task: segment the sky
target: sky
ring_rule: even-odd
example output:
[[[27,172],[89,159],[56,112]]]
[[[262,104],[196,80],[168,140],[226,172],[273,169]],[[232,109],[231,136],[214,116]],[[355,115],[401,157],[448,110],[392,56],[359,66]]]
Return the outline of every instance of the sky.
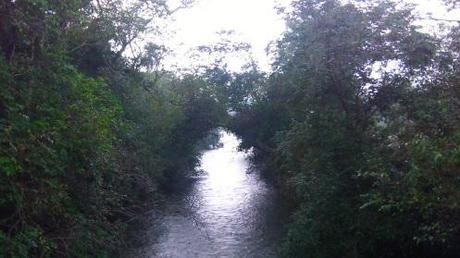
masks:
[[[266,46],[280,38],[285,28],[285,24],[281,15],[277,14],[276,6],[288,6],[291,0],[195,0],[194,4],[189,8],[178,10],[171,18],[163,28],[167,33],[163,40],[165,45],[173,51],[165,58],[165,67],[172,69],[188,69],[211,62],[209,58],[202,55],[197,58],[192,58],[193,49],[201,45],[206,45],[218,43],[220,38],[216,33],[220,31],[235,31],[230,37],[233,41],[249,43],[252,47],[250,56],[239,54],[231,55],[226,60],[231,70],[236,70],[251,58],[256,61],[260,69],[266,71],[270,70],[271,59],[266,52]],[[432,16],[436,18],[449,19],[460,19],[460,14],[459,10],[448,12],[439,0],[405,0],[418,6],[416,10],[424,17]],[[437,31],[432,24],[422,20],[420,23],[428,33]],[[169,0],[172,6],[179,0]]]

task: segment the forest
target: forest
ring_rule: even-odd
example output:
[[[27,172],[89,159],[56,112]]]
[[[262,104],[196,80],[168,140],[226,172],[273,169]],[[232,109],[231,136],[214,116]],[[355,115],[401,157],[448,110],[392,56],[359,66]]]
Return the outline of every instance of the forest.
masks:
[[[217,128],[226,128],[241,139],[240,150],[252,150],[251,160],[279,191],[291,214],[280,244],[280,257],[309,257],[314,258],[357,257],[459,257],[460,232],[460,20],[447,20],[438,33],[428,33],[421,29],[412,5],[388,0],[294,0],[285,14],[287,28],[272,50],[274,59],[270,73],[262,71],[254,64],[248,64],[240,71],[232,71],[218,61],[194,72],[181,73],[160,68],[166,48],[153,42],[144,42],[141,49],[132,46],[146,34],[157,32],[161,20],[181,8],[187,8],[191,1],[185,1],[176,9],[171,9],[165,0],[1,0],[0,5],[0,257],[121,257],[129,242],[130,223],[140,214],[155,207],[168,193],[167,189],[188,177],[200,161],[204,139]],[[459,0],[443,0],[445,7],[451,10],[460,8]],[[238,51],[233,46],[215,51]]]

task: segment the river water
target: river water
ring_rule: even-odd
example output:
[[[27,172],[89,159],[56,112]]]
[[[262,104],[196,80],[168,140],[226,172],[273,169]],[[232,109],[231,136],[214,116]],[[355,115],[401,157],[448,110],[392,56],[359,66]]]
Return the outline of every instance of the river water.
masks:
[[[276,190],[263,180],[256,171],[251,171],[247,153],[242,152],[237,149],[239,141],[233,134],[221,130],[221,141],[223,147],[204,152],[201,163],[202,174],[188,186],[174,191],[167,199],[164,206],[157,212],[149,217],[152,226],[146,229],[144,243],[134,251],[133,257],[178,257],[182,258],[229,257],[277,257],[281,235],[283,222],[286,214]]]

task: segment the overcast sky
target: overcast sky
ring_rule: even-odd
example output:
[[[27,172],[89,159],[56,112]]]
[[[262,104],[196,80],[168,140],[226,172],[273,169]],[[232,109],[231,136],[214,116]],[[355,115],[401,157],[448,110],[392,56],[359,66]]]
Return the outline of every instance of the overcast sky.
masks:
[[[173,52],[166,60],[166,67],[190,68],[197,65],[197,61],[190,59],[190,50],[198,46],[217,42],[220,37],[215,33],[224,30],[236,32],[232,37],[235,41],[249,42],[252,46],[252,56],[263,70],[269,70],[270,60],[265,51],[268,44],[280,37],[285,28],[284,20],[277,13],[275,7],[288,5],[291,0],[197,0],[191,8],[180,10],[173,15],[172,19],[164,29],[170,33],[163,41]],[[431,13],[434,17],[446,19],[460,19],[459,10],[448,13],[439,0],[405,0],[418,5],[417,9],[423,17]],[[229,57],[230,69],[237,69],[245,60],[246,56]],[[201,59],[202,64],[208,62]],[[427,26],[427,30],[432,29]]]

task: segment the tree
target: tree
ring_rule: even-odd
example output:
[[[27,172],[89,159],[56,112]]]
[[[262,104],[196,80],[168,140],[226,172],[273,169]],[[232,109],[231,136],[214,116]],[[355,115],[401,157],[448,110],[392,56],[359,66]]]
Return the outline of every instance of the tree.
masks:
[[[264,152],[280,171],[278,176],[286,193],[294,196],[294,203],[297,208],[285,244],[284,254],[289,257],[448,257],[455,254],[456,228],[457,222],[443,216],[455,217],[456,209],[446,196],[455,196],[457,191],[440,173],[457,169],[455,146],[446,142],[456,142],[457,123],[457,94],[452,92],[455,83],[449,79],[455,71],[455,51],[445,52],[442,45],[448,42],[420,32],[413,24],[415,18],[409,6],[396,5],[388,1],[361,1],[346,4],[339,1],[326,0],[322,1],[293,1],[293,10],[288,16],[288,28],[276,51],[275,71],[264,84],[262,97],[239,112],[234,127],[244,141]],[[392,71],[386,69],[390,63],[397,68]],[[450,207],[447,211],[440,207]]]

